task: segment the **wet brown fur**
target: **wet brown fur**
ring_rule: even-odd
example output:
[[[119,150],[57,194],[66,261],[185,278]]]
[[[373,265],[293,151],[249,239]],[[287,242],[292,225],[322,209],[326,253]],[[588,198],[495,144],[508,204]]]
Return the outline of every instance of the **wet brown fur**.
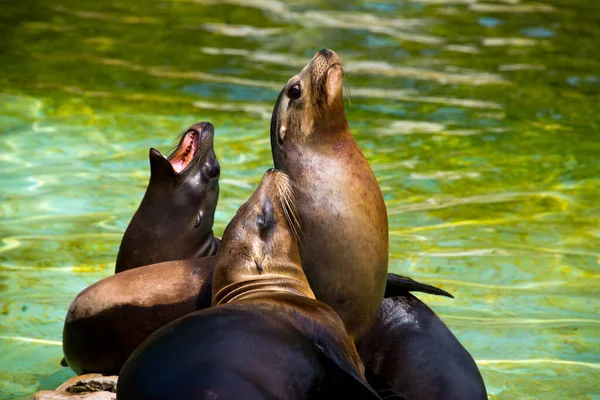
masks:
[[[289,80],[280,95],[274,109],[271,125],[271,142],[275,166],[290,176],[296,197],[298,217],[304,233],[300,251],[303,267],[316,297],[333,307],[342,318],[352,336],[360,340],[366,333],[374,321],[383,297],[386,279],[388,255],[388,235],[387,214],[381,191],[370,167],[351,134],[344,111],[343,96],[343,71],[339,57],[333,52],[328,56],[319,51],[303,70]],[[296,101],[288,94],[289,88],[299,82],[303,93]]]

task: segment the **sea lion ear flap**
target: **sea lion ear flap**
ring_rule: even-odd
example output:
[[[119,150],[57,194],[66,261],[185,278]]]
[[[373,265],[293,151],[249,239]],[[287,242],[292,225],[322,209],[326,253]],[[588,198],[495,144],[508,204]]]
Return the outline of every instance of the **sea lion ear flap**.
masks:
[[[151,170],[151,177],[171,176],[175,175],[173,168],[171,164],[159,151],[154,148],[150,148],[149,155]]]

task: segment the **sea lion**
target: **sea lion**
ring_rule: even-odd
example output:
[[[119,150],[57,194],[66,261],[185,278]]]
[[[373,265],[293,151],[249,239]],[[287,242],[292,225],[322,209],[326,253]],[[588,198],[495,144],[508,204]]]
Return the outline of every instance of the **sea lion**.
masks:
[[[67,314],[63,331],[63,351],[67,365],[78,374],[91,372],[107,374],[118,374],[123,364],[135,349],[151,334],[159,328],[180,317],[201,308],[210,307],[212,296],[212,274],[215,262],[215,256],[198,259],[164,262],[121,272],[104,279],[90,286],[80,293],[71,304]]]
[[[279,95],[272,114],[270,134],[274,165],[290,176],[297,201],[299,219],[304,233],[300,249],[303,268],[317,298],[333,307],[343,320],[351,336],[358,340],[369,330],[377,315],[384,293],[388,263],[388,228],[387,213],[381,190],[368,163],[351,134],[344,111],[342,88],[343,73],[340,59],[334,51],[323,49],[317,53],[305,68],[289,80]]]
[[[122,400],[166,398],[173,399],[327,399],[336,398],[375,399],[379,398],[365,381],[362,364],[352,341],[346,332],[343,323],[331,307],[315,299],[301,266],[297,243],[299,229],[295,215],[293,193],[286,175],[273,169],[266,172],[259,186],[247,202],[242,205],[224,233],[213,277],[213,307],[187,315],[158,330],[136,350],[122,368],[117,387],[117,398]]]
[[[385,298],[382,304],[375,324],[359,348],[359,352],[368,370],[391,385],[395,389],[405,394],[408,398],[424,400],[439,400],[487,399],[485,384],[473,358],[437,315],[419,299],[407,292],[403,294],[396,292],[396,297]],[[370,384],[373,377],[368,376]]]
[[[191,126],[182,136],[176,149],[169,157],[165,157],[155,148],[150,149],[151,176],[145,195],[124,234],[117,257],[115,272],[118,273],[132,268],[166,261],[198,258],[215,255],[219,246],[219,239],[215,238],[212,230],[219,193],[218,179],[220,174],[220,168],[213,149],[214,127],[208,122],[201,122]]]

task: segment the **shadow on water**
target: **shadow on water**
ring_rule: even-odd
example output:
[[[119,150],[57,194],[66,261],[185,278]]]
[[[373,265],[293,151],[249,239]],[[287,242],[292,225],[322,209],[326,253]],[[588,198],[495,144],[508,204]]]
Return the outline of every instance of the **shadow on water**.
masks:
[[[343,58],[347,73],[347,113],[353,132],[380,181],[390,216],[391,270],[443,287],[456,295],[456,300],[423,297],[438,311],[478,361],[492,398],[598,398],[600,285],[600,158],[600,56],[600,4],[583,0],[507,0],[304,1],[291,4],[276,0],[192,0],[76,2],[72,0],[0,2],[0,267],[1,317],[0,398],[25,398],[38,389],[52,389],[71,374],[60,367],[62,322],[71,299],[88,285],[112,273],[120,237],[143,194],[148,178],[147,148],[168,149],[180,131],[197,120],[210,120],[217,127],[216,148],[222,166],[221,197],[215,223],[218,235],[271,163],[267,123],[278,91],[321,47],[333,47]]]

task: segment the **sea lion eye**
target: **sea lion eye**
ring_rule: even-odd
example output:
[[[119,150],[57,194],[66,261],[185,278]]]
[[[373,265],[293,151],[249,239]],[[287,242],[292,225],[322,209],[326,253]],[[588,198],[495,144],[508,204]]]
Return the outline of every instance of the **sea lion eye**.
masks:
[[[196,228],[202,223],[203,217],[203,211],[200,211],[196,218],[195,225],[194,227]]]
[[[257,225],[259,229],[261,236],[268,233],[275,224],[274,211],[273,205],[270,200],[267,199],[263,205],[263,209],[261,213],[257,215]]]
[[[289,88],[288,92],[288,96],[293,100],[294,100],[298,99],[301,95],[301,93],[300,82],[297,82]]]
[[[215,159],[211,158],[204,165],[202,169],[203,175],[209,180],[218,177],[220,173],[220,167],[218,163]]]

